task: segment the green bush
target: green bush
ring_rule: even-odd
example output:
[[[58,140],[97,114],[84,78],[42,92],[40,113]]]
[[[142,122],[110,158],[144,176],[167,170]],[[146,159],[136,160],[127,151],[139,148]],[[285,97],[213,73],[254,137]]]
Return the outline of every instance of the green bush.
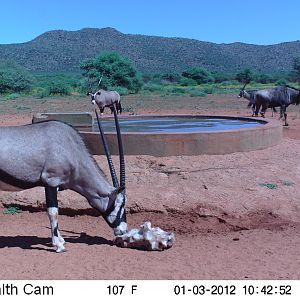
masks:
[[[300,57],[296,57],[295,59],[294,57],[293,68],[294,72],[296,75],[296,79],[300,84]]]
[[[150,83],[154,84],[167,85],[179,83],[182,77],[181,74],[174,72],[169,72],[167,73],[158,73],[151,75],[143,75],[142,77],[145,83]]]
[[[208,87],[204,87],[202,90],[204,93],[209,94],[214,94],[215,92],[215,88],[212,86],[206,86]]]
[[[158,84],[154,84],[148,83],[149,84],[145,84],[143,87],[143,90],[153,92],[159,92],[163,91],[163,86]]]
[[[26,92],[31,90],[34,81],[34,77],[24,68],[16,63],[12,61],[2,61],[0,64],[0,93],[7,93],[11,92],[13,93]]]
[[[287,83],[289,82],[285,79],[279,79],[278,82],[277,80],[275,84],[278,86],[281,86],[289,84]]]
[[[49,96],[50,94],[49,89],[47,88],[38,87],[34,89],[33,90],[32,95],[35,97],[40,98],[44,98]]]
[[[18,93],[12,93],[6,96],[7,101],[8,100],[14,100],[20,97],[21,95]]]
[[[127,88],[120,86],[115,86],[117,87],[110,88],[110,90],[114,90],[118,92],[121,96],[123,95],[127,95],[129,94],[129,90]]]
[[[63,81],[59,80],[54,80],[50,82],[48,86],[48,90],[50,95],[69,95],[71,91],[71,89],[69,85]]]
[[[235,76],[231,74],[224,73],[218,72],[214,71],[216,72],[212,72],[212,75],[214,79],[214,82],[219,83],[226,82],[224,81],[229,81],[233,80]]]
[[[196,80],[189,78],[183,77],[180,81],[180,86],[196,86],[198,84]]]
[[[256,78],[254,78],[256,82],[264,84],[269,83],[271,83],[273,81],[271,76],[267,74],[260,74],[256,76],[254,77]]]
[[[212,75],[209,71],[204,68],[199,67],[195,67],[193,68],[188,70],[182,73],[182,76],[188,78],[190,78],[194,80],[199,84],[214,82],[214,79]]]
[[[176,94],[184,94],[186,92],[184,88],[177,87],[173,87],[169,89],[168,88],[168,92]]]

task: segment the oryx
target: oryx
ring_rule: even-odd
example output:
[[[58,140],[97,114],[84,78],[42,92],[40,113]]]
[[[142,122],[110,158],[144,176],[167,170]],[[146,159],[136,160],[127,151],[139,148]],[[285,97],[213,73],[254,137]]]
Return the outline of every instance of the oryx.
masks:
[[[108,91],[101,89],[94,93],[88,93],[86,94],[91,96],[91,101],[93,104],[97,104],[100,110],[101,114],[103,114],[105,106],[106,107],[111,107],[112,104],[115,104],[116,106],[117,113],[122,113],[122,108],[120,100],[120,96],[118,92],[114,91]]]
[[[118,120],[114,106],[112,107],[114,114],[118,137],[120,157],[120,186],[119,184],[109,155],[110,168],[114,186],[110,184],[103,172],[92,157],[78,132],[71,126],[59,121],[48,121],[27,125],[20,126],[0,127],[0,190],[21,190],[41,186],[45,188],[46,205],[51,227],[52,243],[56,248],[56,252],[63,252],[65,242],[58,230],[58,212],[57,191],[70,189],[80,194],[86,198],[91,206],[100,212],[116,236],[128,232],[126,219],[125,206],[127,199],[125,193],[125,165]]]

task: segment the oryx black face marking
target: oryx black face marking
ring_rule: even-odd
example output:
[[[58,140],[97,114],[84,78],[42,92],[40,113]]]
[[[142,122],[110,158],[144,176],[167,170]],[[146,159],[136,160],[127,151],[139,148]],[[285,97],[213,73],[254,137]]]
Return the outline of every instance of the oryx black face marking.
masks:
[[[58,226],[55,226],[53,233],[54,233],[54,236],[58,237]]]

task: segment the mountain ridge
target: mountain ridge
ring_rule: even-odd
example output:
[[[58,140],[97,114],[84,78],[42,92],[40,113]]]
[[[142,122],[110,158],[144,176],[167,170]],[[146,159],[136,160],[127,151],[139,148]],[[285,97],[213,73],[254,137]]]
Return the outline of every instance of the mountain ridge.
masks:
[[[0,44],[0,59],[14,60],[28,69],[32,71],[59,72],[78,72],[80,63],[85,59],[93,57],[101,51],[115,51],[128,58],[134,63],[138,70],[144,73],[155,73],[176,71],[181,72],[189,68],[198,66],[213,71],[228,73],[237,72],[247,67],[259,72],[287,72],[292,70],[294,57],[300,57],[300,41],[283,42],[278,44],[268,45],[259,45],[236,42],[228,44],[224,43],[220,44],[193,39],[177,37],[170,37],[152,36],[137,34],[125,34],[111,27],[104,28],[84,28],[76,31],[56,30],[48,31],[25,43]]]

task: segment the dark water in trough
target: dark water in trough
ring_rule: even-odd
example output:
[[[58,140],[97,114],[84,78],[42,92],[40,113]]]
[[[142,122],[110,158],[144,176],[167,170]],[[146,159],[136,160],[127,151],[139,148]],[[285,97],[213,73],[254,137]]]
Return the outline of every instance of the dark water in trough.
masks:
[[[239,119],[216,118],[180,117],[164,117],[162,118],[157,117],[146,119],[147,118],[139,119],[120,119],[121,132],[138,132],[153,133],[182,132],[198,132],[213,131],[232,130],[236,130],[246,128],[250,128],[264,125],[265,124],[254,120],[246,119],[247,120]],[[113,120],[109,121],[104,121],[104,119],[101,123],[105,132],[115,132],[115,126]],[[98,125],[95,120],[93,127],[93,131],[98,131]]]

